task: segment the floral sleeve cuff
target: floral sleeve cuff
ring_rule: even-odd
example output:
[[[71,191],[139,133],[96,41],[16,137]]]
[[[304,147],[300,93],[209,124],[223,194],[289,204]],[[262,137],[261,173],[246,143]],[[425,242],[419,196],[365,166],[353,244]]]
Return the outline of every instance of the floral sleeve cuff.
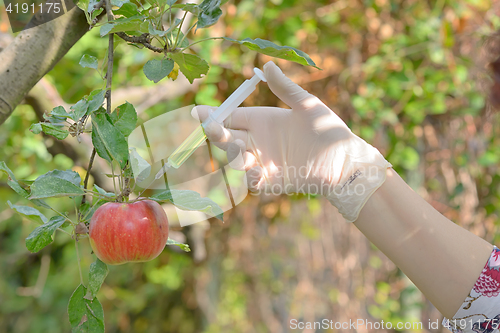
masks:
[[[494,247],[490,257],[471,291],[457,312],[452,319],[443,319],[443,325],[454,333],[496,333],[500,332],[500,255],[500,249]]]

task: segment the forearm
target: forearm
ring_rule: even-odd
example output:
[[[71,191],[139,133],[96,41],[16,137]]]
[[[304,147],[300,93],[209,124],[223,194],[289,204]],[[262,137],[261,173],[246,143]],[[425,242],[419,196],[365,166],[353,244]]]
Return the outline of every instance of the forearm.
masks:
[[[453,316],[470,291],[484,266],[494,246],[484,240],[460,227],[443,216],[409,187],[393,169],[389,168],[387,172],[387,179],[381,187],[374,193],[362,209],[358,218],[354,223],[363,234],[401,269],[414,283],[442,314],[449,318]]]

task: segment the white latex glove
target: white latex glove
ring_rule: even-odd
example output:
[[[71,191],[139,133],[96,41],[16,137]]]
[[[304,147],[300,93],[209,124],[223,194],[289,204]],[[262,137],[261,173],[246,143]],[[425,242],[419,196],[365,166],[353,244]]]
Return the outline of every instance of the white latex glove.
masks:
[[[355,221],[362,207],[377,188],[381,186],[385,180],[387,168],[392,165],[383,158],[379,151],[354,134],[339,117],[316,97],[310,94],[287,78],[272,61],[264,65],[264,71],[270,90],[292,109],[272,107],[254,107],[238,108],[224,122],[224,126],[215,122],[210,123],[205,130],[208,139],[217,146],[227,151],[231,166],[237,169],[246,170],[249,190],[276,194],[305,193],[325,195],[349,223]],[[193,115],[203,121],[215,107],[197,106],[193,111]]]

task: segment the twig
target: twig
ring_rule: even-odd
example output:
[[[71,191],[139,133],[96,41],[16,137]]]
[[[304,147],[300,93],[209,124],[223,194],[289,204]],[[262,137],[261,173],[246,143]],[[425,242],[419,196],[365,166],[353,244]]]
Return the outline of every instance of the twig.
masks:
[[[82,220],[83,220],[83,221],[87,219],[89,215],[95,207],[99,202],[101,199],[97,200],[96,201],[90,208],[87,212],[85,216],[84,216]],[[80,236],[82,236],[81,234]]]
[[[112,78],[114,41],[114,33],[109,34],[108,57],[108,66],[106,76],[107,81],[106,88],[107,112],[108,114],[111,113],[111,88]],[[110,0],[101,0],[94,6],[95,10],[96,10],[102,7],[105,7],[108,20],[111,21],[115,18],[114,17],[111,11],[111,5]],[[84,182],[84,189],[87,189],[89,177],[90,173],[96,153],[96,149],[93,148],[91,155]],[[81,205],[86,202],[86,195],[83,195]],[[87,116],[83,116],[83,122],[86,122]]]
[[[111,95],[112,75],[113,69],[114,47],[114,34],[110,32],[109,36],[108,51],[108,64],[106,76],[107,81],[106,88],[107,112],[109,115],[111,112]],[[111,10],[111,4],[110,0],[105,0],[105,4],[107,17],[108,21],[115,20]]]
[[[63,217],[69,222],[74,225],[75,223],[70,219],[69,218],[67,215],[62,213],[58,211],[52,207],[50,207],[51,210],[57,214]]]
[[[84,190],[86,190],[88,186],[89,177],[90,175],[90,171],[93,165],[94,159],[96,154],[96,150],[97,149],[93,148],[90,159],[89,164],[87,169],[86,174],[84,181]],[[86,201],[86,195],[83,195],[81,203],[82,206]]]
[[[209,40],[213,40],[224,39],[224,37],[207,37],[209,38],[205,38],[192,43],[189,45],[179,50],[182,51],[183,51],[191,47],[196,44]]]
[[[117,191],[115,177],[116,177],[114,172],[113,161],[111,161],[111,169],[113,177],[113,180],[114,192],[116,195]]]
[[[94,6],[94,11],[96,11],[100,9],[100,8],[104,8],[105,6],[105,0],[101,0],[96,4]]]
[[[197,25],[198,21],[195,21],[192,26],[188,29],[179,43],[179,45],[182,45],[183,42],[187,36],[196,25]]]
[[[84,285],[83,278],[83,276],[81,266],[81,262],[79,253],[78,242],[78,235],[75,234],[75,245],[77,258],[79,271],[80,279],[81,284]]]
[[[118,32],[115,34],[124,40],[130,43],[136,43],[144,45],[147,48],[155,52],[159,53],[163,53],[164,49],[150,44],[151,42],[150,35],[147,33],[145,33],[140,36],[130,36],[123,32]]]
[[[108,197],[98,193],[94,192],[90,190],[85,190],[84,189],[85,193],[92,195],[92,196],[97,198],[98,199],[102,199],[106,200],[110,198],[111,198],[113,197]]]
[[[181,33],[181,28],[183,24],[188,12],[186,11],[184,14],[182,19],[179,25],[177,35],[175,40],[174,47],[177,47],[179,39],[180,31]]]
[[[113,33],[109,35],[108,58],[108,64],[106,77],[107,79],[106,91],[107,107],[107,113],[110,114],[111,112],[111,97],[112,75],[113,71],[114,49],[114,35]],[[105,0],[106,4],[106,10],[108,21],[113,21],[114,17],[111,10],[111,4],[110,0]],[[121,170],[118,184],[121,188],[121,183],[123,178]],[[117,194],[115,180],[113,176],[113,182],[115,194],[119,197]],[[111,161],[111,167],[113,175],[114,175],[113,165],[113,161]],[[124,189],[120,189],[121,193]]]
[[[130,193],[132,192],[129,185],[130,181],[130,178],[126,177],[124,177],[124,185],[122,190],[119,196],[118,197],[118,202],[123,202],[124,197],[125,199],[125,201],[128,202]]]

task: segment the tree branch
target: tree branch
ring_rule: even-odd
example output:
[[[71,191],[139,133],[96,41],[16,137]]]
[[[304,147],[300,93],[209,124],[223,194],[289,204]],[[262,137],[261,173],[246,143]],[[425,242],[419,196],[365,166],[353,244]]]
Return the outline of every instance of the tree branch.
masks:
[[[163,53],[165,49],[158,47],[154,46],[150,44],[151,40],[148,33],[145,33],[140,36],[130,36],[123,32],[117,32],[116,35],[117,35],[124,40],[130,43],[136,43],[144,45],[147,48],[155,52],[159,53]]]
[[[114,49],[114,34],[110,32],[108,39],[109,39],[108,46],[108,61],[106,77],[107,81],[106,88],[107,112],[109,115],[111,112],[111,93],[112,77],[113,71]],[[111,10],[111,5],[110,0],[105,0],[105,6],[108,22],[115,20]]]
[[[46,23],[26,29],[19,33],[12,43],[0,53],[0,126],[8,118],[15,108],[36,83],[48,72],[89,29],[84,12],[76,7],[67,13]],[[41,20],[35,14],[34,20]],[[30,22],[29,26],[35,25]]]

